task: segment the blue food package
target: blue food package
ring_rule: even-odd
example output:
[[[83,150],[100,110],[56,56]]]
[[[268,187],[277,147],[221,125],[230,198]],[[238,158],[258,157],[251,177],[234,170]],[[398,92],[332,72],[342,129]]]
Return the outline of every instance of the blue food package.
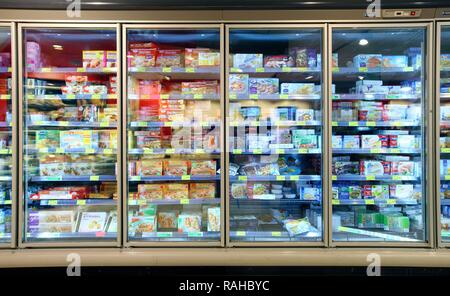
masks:
[[[233,67],[242,69],[245,68],[256,68],[263,67],[263,54],[251,53],[253,54],[234,54],[233,57]]]

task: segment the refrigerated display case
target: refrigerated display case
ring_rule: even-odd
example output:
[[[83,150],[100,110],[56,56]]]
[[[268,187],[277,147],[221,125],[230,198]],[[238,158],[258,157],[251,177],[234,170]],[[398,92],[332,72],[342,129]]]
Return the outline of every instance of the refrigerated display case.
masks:
[[[450,201],[450,139],[450,116],[449,112],[450,108],[450,25],[447,23],[439,23],[437,33],[437,53],[436,60],[437,64],[436,73],[436,102],[439,109],[436,107],[437,120],[436,135],[438,143],[436,147],[436,158],[440,160],[437,164],[437,188],[436,194],[437,200],[437,225],[439,245],[447,246],[450,242]]]
[[[130,26],[123,29],[126,37],[127,71],[125,78],[127,92],[125,106],[127,155],[126,214],[127,218],[124,222],[128,235],[125,239],[128,245],[223,245],[223,202],[222,195],[224,153],[222,147],[223,137],[222,124],[223,120],[222,71],[222,29],[219,25],[179,26]]]
[[[20,111],[21,149],[24,156],[20,158],[21,204],[21,242],[24,246],[55,245],[119,245],[118,229],[120,197],[120,136],[120,113],[118,72],[120,57],[117,44],[117,25],[86,25],[74,26],[35,24],[27,24],[19,26],[20,62],[20,99],[22,103]]]
[[[319,245],[324,241],[322,180],[323,172],[322,150],[323,144],[323,99],[324,87],[323,76],[324,62],[323,47],[325,28],[318,26],[255,26],[229,25],[227,32],[228,49],[227,56],[227,147],[228,191],[227,196],[229,203],[227,208],[228,222],[228,240],[231,245],[260,244],[276,245],[291,244],[304,244]]]
[[[13,63],[15,55],[12,45],[12,26],[9,24],[0,24],[0,162],[1,166],[0,171],[0,247],[10,247],[15,245],[13,232],[15,221],[15,195],[15,188],[13,180],[15,160],[14,145],[15,137],[13,131],[13,105],[15,90],[14,92],[15,84],[13,74]]]
[[[377,243],[392,244],[424,244],[430,241],[428,186],[431,172],[427,158],[430,154],[431,123],[428,113],[431,109],[431,99],[429,95],[430,55],[429,43],[430,25],[402,25],[396,24],[391,26],[381,25],[363,25],[359,27],[350,25],[332,26],[331,45],[332,52],[329,58],[331,75],[332,133],[331,145],[332,153],[332,236],[333,244],[373,244]]]

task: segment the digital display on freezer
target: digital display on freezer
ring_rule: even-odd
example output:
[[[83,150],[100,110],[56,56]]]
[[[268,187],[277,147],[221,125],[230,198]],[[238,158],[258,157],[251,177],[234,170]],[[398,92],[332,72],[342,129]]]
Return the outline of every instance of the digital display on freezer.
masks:
[[[128,203],[128,241],[136,242],[221,242],[221,170],[222,160],[221,141],[222,111],[220,81],[221,74],[220,29],[127,29],[127,153],[128,183],[127,191]]]
[[[319,242],[323,240],[322,195],[322,136],[323,118],[322,113],[323,85],[322,64],[323,60],[322,37],[323,29],[245,29],[231,28],[229,32],[229,68],[227,96],[228,111],[229,211],[229,234],[231,242]]]
[[[12,242],[11,241],[12,207],[12,123],[12,99],[11,94],[12,86],[11,53],[11,27],[0,27],[0,244]]]
[[[40,28],[25,28],[23,32],[23,127],[23,179],[24,227],[25,235],[23,239],[26,243],[45,242],[77,242],[81,241],[96,242],[117,240],[117,212],[119,195],[117,188],[118,118],[116,29]]]
[[[422,242],[427,239],[425,220],[425,134],[425,102],[426,50],[426,28],[400,28],[346,29],[336,28],[332,30],[332,139],[332,241],[345,242]]]
[[[439,131],[440,159],[440,202],[441,206],[440,210],[441,234],[441,240],[444,242],[450,242],[450,159],[450,27],[444,25],[441,29],[441,37],[440,57],[436,57],[440,60],[440,68],[438,72],[440,76],[440,85],[438,85],[440,96],[440,116],[438,117],[440,125]]]

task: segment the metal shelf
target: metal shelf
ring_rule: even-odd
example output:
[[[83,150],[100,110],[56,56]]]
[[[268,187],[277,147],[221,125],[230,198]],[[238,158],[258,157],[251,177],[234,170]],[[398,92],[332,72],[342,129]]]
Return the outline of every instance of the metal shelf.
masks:
[[[153,154],[197,154],[195,155],[202,154],[220,154],[220,150],[201,149],[169,148],[162,149],[158,148],[134,148],[128,150],[128,154],[131,155]]]
[[[157,232],[152,232],[134,233],[130,234],[130,237],[134,239],[137,238],[143,238],[141,239],[150,238],[159,238],[163,239],[178,238],[200,238],[215,239],[219,239],[220,237],[220,232],[175,232],[177,231],[171,232],[164,232],[161,231]]]
[[[143,199],[135,200],[129,200],[127,204],[131,206],[150,205],[194,205],[213,204],[217,204],[221,202],[221,198],[215,198],[211,199],[191,199],[169,200],[141,200]]]
[[[48,200],[29,200],[29,203],[34,204],[32,205],[36,204],[42,206],[82,206],[89,205],[87,206],[95,205],[104,206],[102,205],[111,206],[116,206],[118,202],[117,200],[109,199],[83,199],[73,200],[52,199]]]
[[[419,181],[420,179],[419,177],[413,176],[391,175],[380,175],[382,176],[372,175],[333,175],[331,180],[338,181]]]
[[[235,94],[231,93],[228,97],[229,97],[230,101],[249,100],[273,100],[277,101],[282,100],[289,100],[310,101],[319,101],[321,100],[321,96],[319,94],[301,95],[276,94]]]
[[[210,127],[219,126],[222,124],[219,122],[155,122],[137,121],[133,121],[129,123],[129,126],[133,128],[152,127],[199,127],[197,126],[206,127]]]
[[[55,238],[68,239],[86,239],[103,238],[116,239],[117,237],[117,233],[113,232],[89,232],[81,233],[77,232],[69,233],[59,233],[57,232],[53,233],[47,232],[44,232],[40,233],[27,233],[27,238],[31,240],[36,239],[51,239]]]
[[[129,176],[129,178],[128,178],[130,182],[151,181],[216,181],[220,180],[220,175],[210,176],[200,176],[184,175],[182,176]]]
[[[116,74],[117,70],[116,68],[106,68],[108,67],[100,68],[93,68],[73,67],[47,67],[43,68],[39,68],[34,70],[26,70],[28,75],[38,74],[45,73],[63,73],[61,74],[70,73],[84,73],[105,74]]]
[[[317,68],[297,67],[293,67],[271,68],[267,67],[251,68],[238,68],[232,67],[229,72],[232,73],[250,73],[248,74],[255,73],[289,73],[293,72],[302,73],[321,73],[321,68]]]
[[[44,153],[61,154],[69,153],[78,154],[117,154],[117,150],[115,149],[107,149],[109,148],[102,149],[80,148],[64,149],[66,148],[40,148],[38,149],[32,148],[26,150],[28,154]]]
[[[370,100],[368,101],[377,100],[382,100],[380,101],[389,100],[420,100],[421,96],[418,94],[394,94],[372,93],[367,93],[365,94],[334,94],[332,95],[332,99],[337,101],[340,100]]]
[[[27,100],[54,100],[58,99],[65,100],[100,100],[117,99],[118,95],[114,94],[59,94],[57,95],[27,95],[25,96]]]
[[[420,126],[419,122],[403,120],[404,121],[352,121],[344,122],[336,121],[332,121],[332,126],[335,127],[418,127]]]
[[[344,200],[340,199],[340,200],[333,199],[332,202],[333,205],[387,205],[417,205],[418,201],[414,199],[360,199],[354,199]]]
[[[383,148],[361,149],[346,149],[334,148],[332,150],[334,154],[420,154],[422,150],[418,149],[395,148]]]
[[[0,201],[0,206],[7,206],[12,205],[12,200],[4,200]]]
[[[250,155],[257,154],[321,154],[321,149],[312,149],[301,148],[297,149],[251,149],[247,150],[239,149],[234,149],[230,152],[237,155],[240,154],[246,154]]]
[[[220,96],[217,94],[170,94],[150,95],[139,95],[129,94],[128,96],[128,100],[220,100]]]
[[[31,122],[27,122],[27,128],[42,127],[48,126],[55,127],[61,127],[82,128],[90,128],[94,127],[109,128],[116,128],[118,123],[114,122],[88,122],[68,121],[35,121]]]
[[[310,121],[258,121],[234,121],[230,122],[230,126],[234,127],[249,126],[268,126],[272,127],[281,126],[321,126],[323,122],[319,121],[312,120]]]
[[[96,175],[92,176],[34,176],[30,178],[31,183],[32,182],[41,182],[70,181],[75,181],[79,182],[88,181],[116,181],[116,176],[110,175],[102,175],[94,176]]]
[[[237,181],[321,181],[321,176],[319,175],[282,175],[278,176],[230,176],[229,179],[234,182]]]

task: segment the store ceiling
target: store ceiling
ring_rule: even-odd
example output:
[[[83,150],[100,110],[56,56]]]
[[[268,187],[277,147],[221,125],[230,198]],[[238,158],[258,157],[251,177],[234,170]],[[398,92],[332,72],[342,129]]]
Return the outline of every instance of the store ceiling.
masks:
[[[205,9],[302,9],[335,9],[366,8],[369,2],[365,0],[348,0],[344,1],[334,0],[307,1],[285,0],[192,0],[188,1],[184,0],[81,0],[82,9],[96,9],[100,10],[107,9]],[[69,2],[66,0],[48,0],[44,1],[28,0],[2,0],[0,3],[0,9],[8,8],[23,9],[65,9]],[[450,7],[449,1],[436,0],[414,1],[404,1],[392,0],[386,1],[381,0],[381,4],[382,8],[403,8]]]

